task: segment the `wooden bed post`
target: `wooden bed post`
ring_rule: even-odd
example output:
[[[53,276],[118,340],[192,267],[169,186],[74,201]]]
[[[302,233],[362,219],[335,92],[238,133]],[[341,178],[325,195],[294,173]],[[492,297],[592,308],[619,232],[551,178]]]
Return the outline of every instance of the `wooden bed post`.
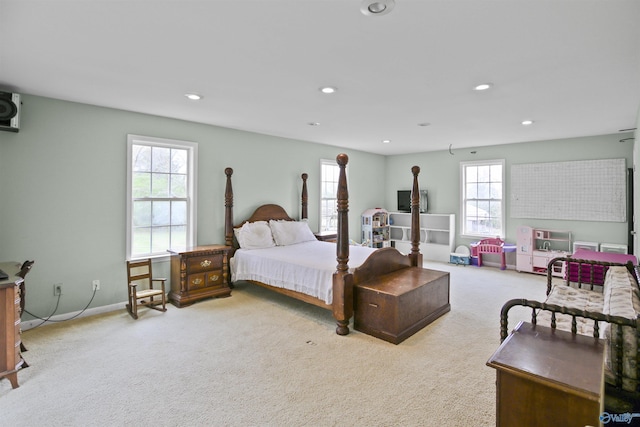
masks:
[[[302,211],[301,216],[302,214],[302,219],[308,219],[308,201],[307,182],[308,174],[304,172],[301,176],[303,182],[302,189],[301,201]]]
[[[339,175],[337,195],[337,215],[338,225],[336,250],[337,258],[337,270],[333,276],[333,314],[337,322],[336,333],[340,335],[347,335],[349,332],[349,321],[353,314],[353,279],[348,270],[349,252],[348,206],[348,191],[345,168],[348,162],[348,156],[343,153],[337,156],[336,160],[340,170]]]
[[[413,266],[422,267],[423,263],[422,255],[419,248],[420,236],[420,211],[419,207],[420,201],[420,197],[418,181],[418,176],[420,172],[420,166],[413,166],[411,170],[413,175],[413,183],[411,201],[411,252],[409,256]]]
[[[229,167],[225,169],[226,178],[225,199],[225,245],[229,246],[233,246],[233,193],[231,181],[231,177],[233,173],[233,169]]]

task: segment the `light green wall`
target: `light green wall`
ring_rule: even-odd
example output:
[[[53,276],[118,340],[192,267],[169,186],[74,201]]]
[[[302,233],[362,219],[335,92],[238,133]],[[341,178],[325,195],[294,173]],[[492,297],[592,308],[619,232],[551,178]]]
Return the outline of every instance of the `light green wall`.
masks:
[[[619,143],[620,139],[631,135],[612,135],[475,148],[478,154],[471,154],[472,149],[453,149],[454,156],[442,151],[387,157],[329,146],[269,136],[183,121],[26,95],[24,94],[20,133],[0,132],[0,260],[36,259],[36,263],[28,278],[27,310],[42,316],[50,314],[55,307],[52,284],[63,283],[63,296],[56,314],[80,311],[92,297],[91,280],[101,279],[101,287],[90,307],[108,306],[126,300],[125,236],[126,137],[128,133],[197,142],[199,146],[198,177],[198,244],[220,243],[223,239],[224,207],[224,167],[234,168],[235,218],[241,219],[249,215],[258,204],[277,202],[295,217],[299,215],[301,173],[309,173],[309,211],[311,228],[318,229],[319,159],[332,159],[342,151],[350,156],[349,175],[351,239],[360,240],[360,213],[373,205],[395,210],[396,189],[410,189],[412,177],[410,170],[413,165],[421,166],[420,185],[429,191],[429,212],[459,214],[459,162],[467,160],[506,158],[507,175],[511,164],[603,158],[626,158],[631,167],[633,142]],[[576,239],[626,243],[626,224],[507,219],[507,239],[514,240],[515,227],[520,224],[573,230]],[[157,274],[169,276],[168,262],[161,262],[155,266]],[[458,237],[457,244],[469,243]]]
[[[36,263],[28,277],[27,310],[43,317],[54,310],[53,284],[63,283],[63,296],[56,314],[80,311],[92,297],[92,279],[101,279],[101,287],[90,307],[106,306],[126,300],[125,233],[126,142],[128,133],[197,142],[199,146],[198,173],[198,244],[223,243],[225,166],[234,168],[233,183],[235,196],[234,213],[237,220],[245,218],[261,203],[280,203],[293,217],[299,217],[301,173],[308,173],[310,226],[317,230],[320,158],[334,159],[341,151],[349,154],[349,177],[351,238],[360,239],[359,214],[367,208],[380,203],[380,190],[385,184],[383,174],[370,172],[383,170],[385,160],[383,156],[312,143],[268,136],[189,122],[32,96],[23,95],[20,133],[0,132],[0,260],[17,260],[35,259]],[[169,276],[168,262],[154,266],[158,274]]]
[[[510,193],[509,180],[511,166],[516,164],[615,158],[625,158],[629,169],[633,164],[633,141],[620,142],[621,139],[631,137],[632,133],[609,135],[533,142],[461,149],[452,149],[453,156],[448,150],[387,157],[386,169],[387,173],[386,206],[390,209],[396,209],[396,191],[400,189],[411,189],[406,177],[411,177],[410,168],[414,165],[420,166],[421,172],[419,178],[420,188],[428,190],[428,213],[455,213],[457,232],[456,245],[467,244],[476,239],[460,238],[460,162],[476,160],[505,159],[507,183],[505,197],[507,201],[506,240],[515,242],[516,226],[522,225],[572,231],[574,240],[627,244],[627,223],[575,221],[541,220],[511,218],[508,197]],[[558,188],[563,185],[559,181]],[[555,191],[552,187],[547,191]]]

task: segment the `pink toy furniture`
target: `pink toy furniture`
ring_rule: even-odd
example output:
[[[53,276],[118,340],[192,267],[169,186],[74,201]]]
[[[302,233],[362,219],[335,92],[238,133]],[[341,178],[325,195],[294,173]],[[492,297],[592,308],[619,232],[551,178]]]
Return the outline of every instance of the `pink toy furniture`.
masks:
[[[478,267],[482,266],[482,253],[501,254],[501,270],[506,270],[506,259],[504,249],[503,251],[504,241],[499,238],[488,238],[480,241],[477,246],[478,262]]]

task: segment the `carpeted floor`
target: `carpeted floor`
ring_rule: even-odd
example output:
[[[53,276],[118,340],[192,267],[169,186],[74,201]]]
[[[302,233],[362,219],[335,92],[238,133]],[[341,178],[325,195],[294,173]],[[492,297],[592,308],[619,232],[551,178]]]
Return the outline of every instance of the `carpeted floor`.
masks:
[[[499,310],[506,300],[519,297],[543,299],[546,287],[545,277],[492,268],[430,263],[426,267],[451,271],[451,311],[397,346],[355,331],[345,337],[337,336],[330,312],[276,294],[247,283],[240,283],[229,298],[207,300],[182,309],[170,305],[166,313],[145,310],[138,321],[133,321],[124,309],[25,331],[22,338],[29,350],[24,356],[31,366],[19,372],[20,388],[12,390],[7,380],[0,381],[0,425],[25,426],[99,426],[112,425],[215,426],[495,426],[495,371],[484,364],[499,345]],[[521,310],[514,316],[512,327],[529,315]]]

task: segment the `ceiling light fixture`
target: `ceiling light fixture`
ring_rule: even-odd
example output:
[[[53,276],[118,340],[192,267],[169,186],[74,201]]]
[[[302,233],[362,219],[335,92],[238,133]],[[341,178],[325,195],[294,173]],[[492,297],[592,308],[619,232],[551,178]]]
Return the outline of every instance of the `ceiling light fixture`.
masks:
[[[387,144],[388,144],[392,141],[388,139],[384,139],[383,141],[382,139],[382,143]]]
[[[474,90],[478,91],[482,91],[490,89],[493,85],[492,83],[482,83],[484,84],[480,84],[474,87]]]
[[[202,99],[202,96],[195,93],[188,93],[184,95],[191,100],[198,100]]]
[[[329,94],[335,93],[337,90],[335,87],[327,86],[323,87],[322,87],[319,89],[322,93]]]
[[[395,4],[395,0],[363,0],[361,4],[361,11],[364,15],[369,16],[378,16],[388,14],[394,8]]]
[[[308,125],[311,126],[318,126],[321,124],[318,122],[309,122]]]
[[[532,120],[524,120],[520,123],[524,126],[528,126],[533,124],[535,122]]]

